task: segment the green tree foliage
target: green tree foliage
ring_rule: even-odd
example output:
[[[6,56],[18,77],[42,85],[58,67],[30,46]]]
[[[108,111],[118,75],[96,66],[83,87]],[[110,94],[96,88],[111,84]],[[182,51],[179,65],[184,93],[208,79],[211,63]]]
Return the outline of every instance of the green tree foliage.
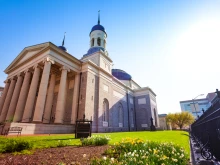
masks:
[[[181,129],[185,126],[187,126],[193,123],[195,119],[194,118],[192,114],[188,112],[182,112],[178,113],[168,114],[166,117],[166,121],[170,123],[172,124],[170,125],[177,126]]]

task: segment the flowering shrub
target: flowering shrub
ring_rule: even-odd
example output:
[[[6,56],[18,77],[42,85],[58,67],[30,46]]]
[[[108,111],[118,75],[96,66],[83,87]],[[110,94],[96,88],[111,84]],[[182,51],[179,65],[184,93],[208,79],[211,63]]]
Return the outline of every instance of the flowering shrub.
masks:
[[[187,156],[184,150],[180,147],[171,143],[163,143],[148,141],[144,142],[144,141],[140,139],[135,139],[127,138],[123,140],[121,141],[123,142],[118,143],[111,147],[104,153],[107,155],[100,159],[93,159],[91,163],[93,165],[99,165],[97,164],[106,165],[110,164],[117,165],[170,165],[184,165],[188,164],[188,161]]]
[[[81,141],[82,145],[85,146],[92,145],[99,146],[108,144],[109,140],[110,140],[109,136],[103,136],[98,135],[94,136],[86,138],[82,138]]]

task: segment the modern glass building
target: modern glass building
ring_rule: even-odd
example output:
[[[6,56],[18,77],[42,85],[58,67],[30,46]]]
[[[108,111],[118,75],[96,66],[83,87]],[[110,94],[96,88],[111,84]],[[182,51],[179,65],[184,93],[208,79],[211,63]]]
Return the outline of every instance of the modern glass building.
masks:
[[[203,112],[202,111],[202,110],[206,111],[211,105],[211,101],[216,97],[216,93],[208,93],[206,97],[206,98],[190,100],[180,101],[181,111],[186,111],[191,113],[196,119],[198,115],[201,116]]]

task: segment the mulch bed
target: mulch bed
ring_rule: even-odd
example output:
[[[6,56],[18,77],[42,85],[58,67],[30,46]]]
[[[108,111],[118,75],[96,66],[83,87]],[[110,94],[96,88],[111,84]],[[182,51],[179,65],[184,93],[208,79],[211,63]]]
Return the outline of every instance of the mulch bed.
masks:
[[[40,149],[36,149],[33,154],[29,155],[14,155],[10,153],[0,154],[0,165],[57,165],[63,163],[65,163],[65,165],[88,165],[90,164],[90,160],[95,157],[99,157],[100,158],[104,152],[108,147],[107,145],[103,146],[92,146],[78,147],[72,146],[56,148]]]

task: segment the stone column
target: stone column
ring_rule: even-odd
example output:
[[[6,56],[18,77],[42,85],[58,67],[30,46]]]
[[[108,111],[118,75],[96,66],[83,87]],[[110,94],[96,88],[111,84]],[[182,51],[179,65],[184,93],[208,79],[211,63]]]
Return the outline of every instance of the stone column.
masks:
[[[15,111],[13,122],[20,122],[22,118],[24,110],[27,97],[29,88],[30,87],[31,73],[29,69],[23,72],[25,73],[24,79],[20,92],[17,105]]]
[[[3,107],[0,118],[0,122],[4,122],[6,119],[7,114],[8,110],[11,100],[14,90],[16,81],[13,77],[11,80],[11,81],[7,94]]]
[[[12,120],[14,117],[15,110],[17,103],[18,99],[22,84],[23,80],[23,77],[20,72],[17,76],[18,77],[17,80],[15,87],[15,88],[11,101],[8,111],[6,119],[8,122],[8,120]]]
[[[40,75],[40,69],[38,64],[37,63],[34,67],[34,72],[33,76],[29,90],[29,91],[25,107],[24,112],[22,119],[22,122],[30,122],[33,112],[34,108],[34,105],[36,97],[37,91]]]
[[[48,123],[50,122],[51,114],[52,107],[54,95],[54,91],[56,79],[56,75],[57,74],[53,73],[52,72],[49,85],[47,97],[46,102],[44,114],[43,123]]]
[[[47,58],[46,60],[45,58],[44,64],[45,62],[43,71],[40,85],[38,95],[36,104],[34,114],[33,121],[36,122],[42,122],[42,120],[44,109],[46,99],[48,83],[50,74],[51,64],[52,62],[54,65],[54,61],[50,60],[52,59]]]
[[[0,114],[1,116],[1,112],[5,101],[5,97],[6,98],[10,83],[9,80],[6,80],[5,83],[6,83],[4,88],[2,97],[0,99]]]
[[[71,124],[75,124],[76,120],[77,110],[78,105],[79,89],[80,78],[80,74],[76,74],[78,75],[75,75],[74,84],[73,98],[72,105],[72,113],[71,120]]]
[[[62,72],[60,80],[59,92],[58,93],[57,104],[56,108],[55,119],[54,123],[63,123],[63,119],[65,106],[65,99],[66,89],[67,73],[70,70],[66,67],[64,66],[61,68]]]

